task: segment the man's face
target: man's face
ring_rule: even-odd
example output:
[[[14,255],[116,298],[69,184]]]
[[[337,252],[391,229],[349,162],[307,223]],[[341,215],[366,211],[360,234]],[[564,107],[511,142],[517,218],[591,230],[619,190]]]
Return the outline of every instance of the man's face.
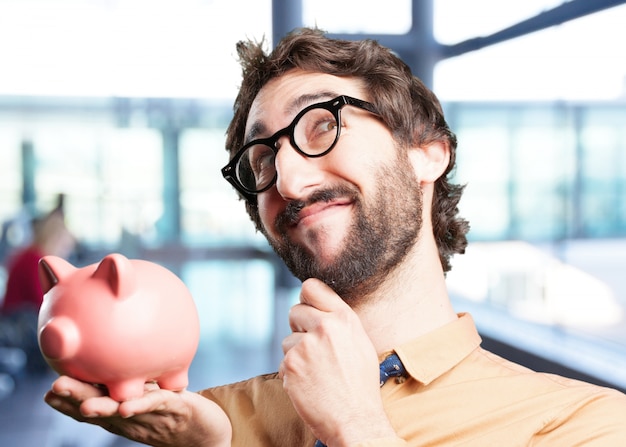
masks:
[[[263,231],[271,245],[295,275],[302,280],[313,277],[323,280],[348,302],[356,303],[359,297],[374,291],[415,244],[421,224],[421,190],[404,152],[397,147],[389,130],[374,114],[347,105],[342,110],[341,135],[337,144],[329,154],[320,158],[308,158],[293,150],[286,135],[280,141],[280,149],[276,157],[277,183],[272,188],[258,195],[258,209]],[[342,94],[369,100],[359,80],[351,78],[342,78],[324,74],[293,71],[266,84],[254,100],[247,120],[246,134],[255,128],[255,138],[267,137],[290,123],[298,112],[308,105],[330,99]]]

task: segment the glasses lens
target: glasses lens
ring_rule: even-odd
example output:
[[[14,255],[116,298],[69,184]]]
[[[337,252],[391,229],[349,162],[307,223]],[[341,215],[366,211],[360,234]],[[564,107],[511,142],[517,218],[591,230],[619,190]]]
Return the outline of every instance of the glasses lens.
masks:
[[[339,128],[332,112],[322,108],[313,108],[303,115],[296,123],[293,133],[294,140],[299,150],[309,156],[318,156],[322,155],[332,148],[338,137]],[[275,158],[275,151],[270,147],[264,144],[255,144],[245,149],[236,166],[236,175],[239,182],[249,192],[260,192],[272,184],[276,177]]]
[[[276,174],[275,165],[275,155],[273,150],[268,146],[261,144],[257,144],[249,147],[242,155],[237,164],[236,171],[237,177],[240,183],[248,190],[253,192],[260,191],[267,187],[273,180]]]
[[[294,140],[299,149],[306,154],[312,156],[321,155],[330,149],[337,139],[339,127],[333,113],[328,110],[321,108],[314,108],[303,115],[296,125],[294,131]]]

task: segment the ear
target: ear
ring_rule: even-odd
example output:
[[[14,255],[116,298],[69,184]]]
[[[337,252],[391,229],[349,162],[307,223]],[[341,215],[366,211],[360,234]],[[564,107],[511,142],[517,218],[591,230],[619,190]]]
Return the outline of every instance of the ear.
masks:
[[[120,254],[110,254],[103,258],[91,277],[104,280],[108,285],[116,298],[123,299],[128,297],[136,290],[136,277],[132,263],[124,256]]]
[[[434,183],[437,179],[441,177],[448,167],[450,160],[450,150],[448,144],[442,141],[435,141],[424,146],[409,148],[409,159],[415,171],[416,177],[420,183]]]
[[[39,279],[42,291],[44,295],[57,284],[61,282],[73,272],[77,269],[68,262],[61,258],[56,256],[45,256],[40,259],[38,266]]]

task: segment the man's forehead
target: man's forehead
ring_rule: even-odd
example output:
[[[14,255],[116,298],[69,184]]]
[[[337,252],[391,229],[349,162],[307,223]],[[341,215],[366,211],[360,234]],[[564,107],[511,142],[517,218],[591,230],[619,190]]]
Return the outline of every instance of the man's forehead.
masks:
[[[246,142],[250,141],[256,137],[265,133],[271,121],[285,117],[285,119],[291,119],[307,106],[332,99],[340,95],[338,91],[323,90],[311,93],[304,93],[298,96],[291,98],[286,98],[277,105],[270,105],[265,107],[261,104],[256,107],[252,107],[248,117],[246,128]]]
[[[295,70],[278,78],[272,79],[261,89],[253,101],[246,121],[246,142],[266,132],[268,127],[273,126],[276,120],[280,121],[291,120],[296,114],[309,105],[331,99],[343,94],[362,98],[363,84],[360,79],[351,77],[342,77],[321,73],[313,73]],[[287,123],[281,125],[286,127]]]

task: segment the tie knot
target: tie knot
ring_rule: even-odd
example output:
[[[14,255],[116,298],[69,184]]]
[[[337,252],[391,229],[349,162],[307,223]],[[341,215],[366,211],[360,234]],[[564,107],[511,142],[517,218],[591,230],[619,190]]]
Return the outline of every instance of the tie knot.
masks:
[[[382,387],[387,380],[391,377],[397,377],[402,376],[406,374],[406,370],[403,365],[397,354],[392,354],[385,359],[380,365],[380,386]]]

